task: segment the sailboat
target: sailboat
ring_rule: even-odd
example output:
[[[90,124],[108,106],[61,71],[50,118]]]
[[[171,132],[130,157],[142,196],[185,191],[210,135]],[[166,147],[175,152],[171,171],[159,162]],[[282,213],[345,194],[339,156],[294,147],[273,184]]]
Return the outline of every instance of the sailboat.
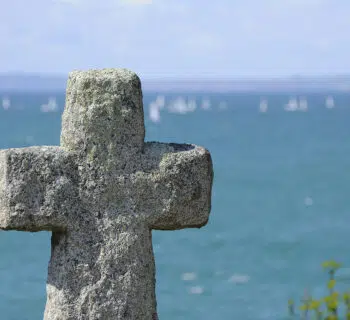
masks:
[[[299,105],[298,109],[301,111],[307,111],[308,109],[308,103],[305,97],[303,97],[299,99]]]
[[[195,100],[196,99],[189,99],[187,103],[187,108],[188,112],[192,112],[196,110],[197,106],[197,104]]]
[[[290,98],[288,103],[284,106],[285,111],[296,111],[298,108],[298,102],[296,98]]]
[[[152,122],[156,123],[160,122],[161,117],[160,116],[160,106],[155,102],[151,102],[149,106],[149,116]]]
[[[160,111],[165,108],[165,96],[161,95],[156,96],[156,100],[151,102],[149,106],[149,116],[152,122],[157,123],[161,121]]]
[[[201,107],[203,110],[207,110],[211,109],[211,101],[207,98],[203,98],[205,99],[202,99]]]
[[[57,111],[58,107],[57,102],[55,97],[50,97],[47,104],[42,104],[40,108],[42,112],[53,112]]]
[[[326,99],[325,106],[326,104],[326,108],[331,109],[335,107],[335,105],[334,100],[332,96],[328,96]]]
[[[11,104],[11,102],[9,98],[8,97],[4,97],[3,99],[2,97],[2,107],[4,110],[8,110],[10,108]]]
[[[268,107],[268,103],[266,99],[261,99],[259,107],[259,112],[263,113],[267,112]]]

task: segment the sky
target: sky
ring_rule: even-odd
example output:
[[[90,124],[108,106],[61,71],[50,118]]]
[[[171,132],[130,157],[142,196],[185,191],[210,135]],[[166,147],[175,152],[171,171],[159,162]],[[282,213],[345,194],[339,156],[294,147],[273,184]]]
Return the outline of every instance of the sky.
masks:
[[[131,69],[144,78],[223,78],[334,74],[350,73],[350,0],[30,0],[2,0],[0,14],[0,72],[31,72],[65,74],[74,69],[118,67]]]

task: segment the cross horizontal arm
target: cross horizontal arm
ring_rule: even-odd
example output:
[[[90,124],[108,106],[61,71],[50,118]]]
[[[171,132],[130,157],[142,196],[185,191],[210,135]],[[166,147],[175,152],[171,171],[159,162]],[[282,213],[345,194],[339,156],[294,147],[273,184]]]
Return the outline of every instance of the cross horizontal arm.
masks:
[[[71,155],[66,152],[60,147],[30,147],[28,148],[0,150],[0,229],[9,230],[35,231],[48,230],[48,231],[65,229],[67,222],[68,211],[73,210],[73,199],[76,195],[74,184],[76,172]]]
[[[136,210],[145,212],[147,216],[150,228],[162,230],[170,230],[194,227],[202,227],[207,223],[211,207],[211,192],[213,177],[212,159],[209,152],[204,148],[192,145],[149,143],[145,143],[145,157],[150,162],[156,162],[158,168],[147,175],[144,180],[145,183],[134,187],[140,193],[137,198],[142,199],[142,205]]]

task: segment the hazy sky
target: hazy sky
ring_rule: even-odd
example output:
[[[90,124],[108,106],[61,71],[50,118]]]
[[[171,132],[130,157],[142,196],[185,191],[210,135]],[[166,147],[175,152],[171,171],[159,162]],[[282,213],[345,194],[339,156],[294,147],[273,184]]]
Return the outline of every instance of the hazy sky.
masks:
[[[0,71],[16,71],[66,73],[73,69],[112,67],[125,67],[133,70],[143,77],[177,76],[230,77],[311,74],[350,73],[350,0],[151,0],[141,0],[133,5],[129,0],[2,0],[0,14]]]

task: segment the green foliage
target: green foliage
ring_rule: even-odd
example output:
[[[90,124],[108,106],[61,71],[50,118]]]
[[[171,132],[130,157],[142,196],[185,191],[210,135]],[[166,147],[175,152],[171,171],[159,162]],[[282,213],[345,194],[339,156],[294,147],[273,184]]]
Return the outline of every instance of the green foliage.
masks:
[[[330,320],[340,320],[338,312],[340,302],[344,304],[346,308],[345,317],[341,319],[350,320],[350,291],[345,293],[341,295],[335,289],[336,282],[335,277],[335,273],[342,265],[332,260],[330,261],[326,261],[322,263],[322,267],[328,272],[329,276],[329,280],[327,286],[329,293],[328,295],[320,299],[315,299],[310,295],[306,294],[302,300],[302,304],[299,308],[301,312],[301,319]],[[295,308],[295,304],[293,300],[289,298],[288,305],[289,315],[293,317],[296,316]],[[308,317],[313,314],[313,317]]]

